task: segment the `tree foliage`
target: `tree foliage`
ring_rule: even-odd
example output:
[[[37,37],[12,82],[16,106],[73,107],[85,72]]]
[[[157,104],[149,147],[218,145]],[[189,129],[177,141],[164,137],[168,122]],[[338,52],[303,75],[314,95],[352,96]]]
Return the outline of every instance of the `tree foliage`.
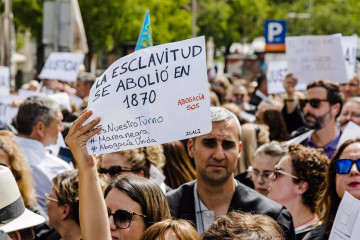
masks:
[[[253,1],[244,0],[197,0],[198,4],[197,19],[197,31],[198,35],[212,36],[217,47],[230,46],[232,42],[251,41],[254,37],[263,36],[264,23],[265,19],[283,19],[288,20],[288,35],[304,35],[311,34],[320,35],[338,33],[349,35],[359,32],[360,24],[358,10],[360,6],[360,1],[356,0],[260,0]],[[78,0],[80,7],[90,50],[92,53],[102,50],[106,52],[119,51],[126,44],[135,45],[138,37],[146,10],[149,9],[154,43],[159,44],[191,38],[191,27],[192,21],[191,0],[179,0],[175,1],[159,0]],[[13,10],[17,32],[29,28],[38,43],[41,43],[42,33],[42,12],[43,0],[13,0]],[[307,19],[295,18],[288,19],[288,12],[301,13],[310,13],[312,17]]]

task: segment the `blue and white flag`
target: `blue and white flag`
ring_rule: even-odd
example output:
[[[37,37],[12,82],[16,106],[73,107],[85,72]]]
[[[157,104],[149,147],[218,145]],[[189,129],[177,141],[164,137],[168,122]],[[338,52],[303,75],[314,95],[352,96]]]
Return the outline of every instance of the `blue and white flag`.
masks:
[[[152,35],[151,27],[150,22],[150,17],[149,12],[147,9],[146,13],[142,27],[139,36],[136,46],[135,51],[146,48],[152,46],[153,46]]]

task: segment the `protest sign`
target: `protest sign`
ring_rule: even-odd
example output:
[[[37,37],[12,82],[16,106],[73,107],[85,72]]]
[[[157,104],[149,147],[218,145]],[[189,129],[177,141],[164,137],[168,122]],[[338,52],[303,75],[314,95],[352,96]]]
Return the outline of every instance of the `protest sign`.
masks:
[[[10,71],[9,67],[1,66],[0,67],[0,95],[9,95],[10,93]]]
[[[355,70],[356,59],[357,47],[357,36],[343,36],[342,39],[343,54],[346,68],[348,77],[348,81],[349,80],[353,79]]]
[[[267,63],[267,78],[268,94],[273,94],[284,93],[285,91],[284,87],[283,86],[283,80],[284,80],[287,73],[287,61],[271,61]]]
[[[9,95],[5,96],[0,96],[0,122],[3,122],[7,124],[11,124],[13,119],[17,114],[18,110],[18,108],[12,108],[11,106],[14,99],[18,98],[18,96],[14,95]]]
[[[355,139],[360,138],[360,126],[351,121],[349,121],[345,128],[344,128],[338,143],[337,148],[338,149],[341,145],[342,144],[346,141],[350,139]]]
[[[360,228],[358,227],[360,223],[360,201],[346,191],[345,191],[344,195],[341,201],[337,211],[330,235],[329,240],[355,240],[359,239],[360,233]]]
[[[348,82],[347,73],[343,56],[341,38],[341,34],[334,35],[314,36],[308,36],[286,37],[286,53],[288,64],[288,73],[292,73],[294,77],[298,80],[298,89],[305,90],[308,83],[319,79],[324,79],[340,83],[344,83]]]
[[[211,131],[210,104],[207,76],[205,49],[205,39],[203,36],[188,40],[156,46],[139,50],[114,62],[96,81],[90,91],[88,108],[93,110],[94,114],[88,121],[100,116],[102,129],[100,133],[90,139],[87,143],[88,154],[95,154],[106,153],[165,143],[205,134]]]
[[[82,63],[84,58],[84,54],[75,53],[61,52],[52,52],[49,56],[40,74],[39,79],[56,79],[64,81],[76,81],[78,73],[79,67]]]

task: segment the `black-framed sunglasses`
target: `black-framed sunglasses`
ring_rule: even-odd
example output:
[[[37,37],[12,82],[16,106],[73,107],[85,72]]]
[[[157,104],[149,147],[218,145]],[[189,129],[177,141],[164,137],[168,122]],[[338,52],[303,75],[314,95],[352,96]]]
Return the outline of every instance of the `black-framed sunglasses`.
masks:
[[[100,168],[99,171],[99,173],[104,174],[109,174],[111,178],[113,178],[117,176],[123,172],[137,172],[141,169],[137,168],[131,168],[119,166],[113,166],[108,169],[104,168]]]
[[[360,171],[360,159],[355,160],[347,159],[337,159],[339,160],[335,160],[335,172],[338,174],[348,174],[350,171],[354,163],[355,164],[356,164],[358,171]]]
[[[108,217],[113,216],[113,221],[117,229],[125,229],[129,228],[130,225],[132,220],[132,217],[135,215],[145,218],[148,216],[142,214],[126,210],[118,210],[113,213],[111,213],[111,211],[108,207],[107,211],[108,213]]]
[[[288,176],[294,179],[299,179],[298,177],[284,171],[278,166],[275,166],[273,174],[273,180],[275,181],[279,176],[284,175]]]
[[[309,104],[310,102],[310,106],[313,108],[317,108],[319,107],[321,102],[328,102],[328,100],[324,99],[320,99],[314,98],[312,99],[301,99],[300,98],[299,103],[302,109],[303,108],[304,108],[308,102]]]

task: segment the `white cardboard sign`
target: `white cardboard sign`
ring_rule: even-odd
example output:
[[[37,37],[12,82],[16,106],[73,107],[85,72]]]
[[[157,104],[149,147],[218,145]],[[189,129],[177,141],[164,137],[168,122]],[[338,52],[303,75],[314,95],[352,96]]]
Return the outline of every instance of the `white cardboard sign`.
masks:
[[[282,60],[284,61],[271,61],[267,63],[267,78],[268,94],[273,94],[284,93],[285,91],[284,87],[283,86],[283,80],[284,80],[287,73],[287,61]]]
[[[356,59],[357,45],[357,36],[343,36],[342,39],[342,46],[345,64],[348,76],[348,80],[349,80],[353,79],[355,70]]]
[[[345,191],[344,195],[342,199],[338,208],[334,222],[330,233],[329,240],[355,240],[359,239],[360,233],[360,228],[358,227],[360,223],[360,201],[346,191]]]
[[[288,64],[288,72],[293,74],[293,75],[298,81],[298,89],[305,90],[308,83],[320,79],[324,79],[340,83],[344,83],[348,82],[348,78],[343,55],[341,38],[341,34],[334,34],[336,35],[313,36],[306,36],[286,37],[286,53]]]
[[[0,66],[0,95],[9,95],[10,93],[10,71],[9,67],[4,66]]]
[[[64,81],[76,81],[78,74],[79,67],[82,63],[84,58],[84,54],[75,53],[61,52],[52,52],[49,56],[40,74],[39,79],[56,79]]]
[[[7,124],[11,124],[13,119],[17,114],[18,110],[18,108],[12,108],[11,106],[14,99],[18,98],[18,96],[14,95],[9,95],[5,96],[0,96],[0,122],[3,122]]]
[[[107,153],[165,143],[181,139],[189,138],[205,134],[211,131],[210,104],[207,76],[205,39],[203,36],[187,40],[155,46],[137,51],[114,62],[95,82],[90,92],[88,108],[93,110],[94,114],[89,120],[99,116],[101,120],[102,131],[87,142],[87,147],[89,154]]]
[[[345,128],[344,128],[339,140],[337,147],[337,149],[346,141],[350,139],[355,139],[360,138],[360,126],[351,121],[349,121]]]

